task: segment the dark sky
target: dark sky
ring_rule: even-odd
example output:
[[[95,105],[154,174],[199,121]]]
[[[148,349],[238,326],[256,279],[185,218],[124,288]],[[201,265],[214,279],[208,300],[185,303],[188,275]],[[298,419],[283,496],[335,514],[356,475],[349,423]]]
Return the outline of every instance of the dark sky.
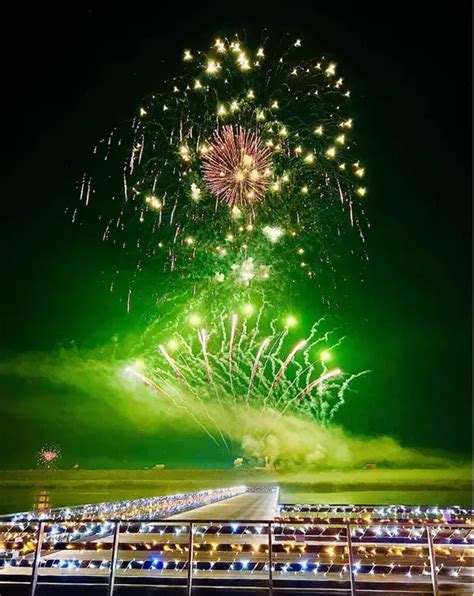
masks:
[[[277,8],[278,3],[196,3],[195,8],[148,8],[145,3],[110,9],[58,8],[11,9],[4,17],[6,32],[2,42],[4,171],[2,177],[3,268],[1,354],[5,358],[32,350],[49,350],[74,338],[82,346],[94,346],[125,327],[123,305],[107,292],[101,273],[115,258],[89,229],[71,225],[63,210],[76,201],[75,182],[86,168],[93,144],[136,110],[142,97],[160,87],[161,81],[179,65],[183,47],[205,48],[216,35],[267,28],[271,34],[288,31],[299,33],[314,54],[334,57],[352,88],[360,152],[369,171],[368,215],[372,226],[368,248],[370,257],[365,284],[349,289],[349,304],[344,313],[353,329],[354,365],[374,369],[359,385],[359,392],[337,418],[353,432],[392,435],[408,446],[445,449],[468,455],[471,446],[470,241],[470,68],[468,3],[442,8],[417,2],[377,3],[323,3],[314,1]],[[12,453],[4,467],[27,466],[44,440],[60,441],[72,461],[84,452],[87,463],[146,462],[154,439],[136,437],[113,422],[100,452],[85,423],[70,438],[46,412],[37,411],[44,392],[9,379],[0,387],[5,433],[0,432],[0,450]],[[176,437],[158,458],[181,464],[185,457]],[[208,457],[207,446],[196,438],[193,453]],[[72,415],[63,404],[59,410],[65,418]],[[24,447],[12,450],[13,436]]]

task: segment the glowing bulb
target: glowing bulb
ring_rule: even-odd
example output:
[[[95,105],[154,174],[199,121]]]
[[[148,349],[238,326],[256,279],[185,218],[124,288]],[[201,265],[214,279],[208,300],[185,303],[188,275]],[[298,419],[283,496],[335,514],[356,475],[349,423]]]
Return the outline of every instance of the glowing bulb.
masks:
[[[194,88],[195,90],[202,89],[202,85],[199,79],[196,79],[194,84]]]
[[[192,183],[191,186],[191,196],[193,200],[198,201],[201,197],[201,189],[194,183]]]
[[[222,53],[226,51],[224,43],[220,39],[216,39],[215,42],[214,46],[218,52]]]
[[[172,339],[168,341],[167,346],[169,350],[175,350],[179,347],[179,343],[176,339],[172,338]]]
[[[326,152],[326,156],[331,159],[335,157],[336,155],[336,148],[334,147],[330,147]]]
[[[179,151],[181,158],[185,161],[189,161],[190,159],[189,150],[187,146],[183,145],[181,146],[180,147]]]
[[[363,187],[358,187],[356,191],[358,195],[362,197],[366,195],[367,191],[367,189]]]
[[[148,205],[149,207],[154,209],[157,210],[161,209],[162,205],[162,204],[158,198],[154,196],[146,196],[145,201]]]
[[[329,351],[325,350],[323,351],[322,351],[320,355],[320,359],[322,362],[326,362],[330,360],[331,358],[331,354]]]
[[[297,39],[294,44],[294,47],[301,47],[301,39]]]
[[[362,177],[364,176],[365,172],[364,168],[357,168],[355,171],[355,175],[361,178]]]
[[[288,129],[284,126],[280,129],[279,134],[282,137],[286,137],[288,134]]]
[[[278,241],[283,235],[284,233],[282,229],[277,227],[273,227],[267,226],[262,229],[263,233],[267,238],[270,242],[274,243]]]
[[[145,116],[147,115],[147,111],[143,108],[140,108],[140,116]]]
[[[224,105],[222,103],[219,107],[217,112],[219,116],[227,115],[225,114],[227,113]]]
[[[313,153],[309,153],[305,156],[304,160],[305,162],[310,164],[314,162],[315,158]]]
[[[303,248],[299,248],[297,252],[297,253],[301,255],[305,253],[303,252],[305,252]]]
[[[302,152],[302,148],[301,146],[297,146],[294,151],[296,155],[300,155]]]
[[[250,99],[254,99],[255,97],[254,91],[251,88],[247,93],[247,98]]]
[[[319,126],[314,130],[314,134],[319,135],[317,136],[322,136],[323,134],[323,126]]]
[[[242,211],[236,206],[234,206],[231,211],[231,216],[232,214],[233,219],[240,219],[242,216]]]
[[[340,135],[336,138],[336,142],[342,145],[345,144],[345,135],[343,134],[341,135]]]
[[[301,191],[303,194],[307,194],[308,192],[308,188],[307,186],[303,186],[301,189]]]
[[[199,314],[194,313],[189,316],[189,323],[193,326],[197,326],[201,324],[202,320],[202,319]]]
[[[286,317],[285,322],[285,327],[289,328],[294,327],[296,326],[298,322],[296,318],[292,315],[290,315]]]
[[[242,306],[242,313],[247,316],[249,316],[253,314],[255,310],[255,308],[252,304],[248,303]]]
[[[194,240],[193,237],[189,236],[187,238],[186,236],[185,243],[189,246],[194,244]]]
[[[336,64],[334,63],[330,63],[326,69],[325,72],[327,76],[331,76],[335,75],[336,68]]]
[[[206,69],[206,73],[212,75],[217,73],[220,68],[220,64],[214,60],[210,59],[207,63]]]
[[[237,60],[237,62],[242,70],[248,70],[251,68],[250,63],[246,55],[242,52],[239,56]]]
[[[279,104],[277,100],[276,100],[272,102],[271,107],[273,109],[277,109],[279,108]]]
[[[190,50],[184,50],[183,59],[185,61],[190,61],[194,58],[193,57]]]

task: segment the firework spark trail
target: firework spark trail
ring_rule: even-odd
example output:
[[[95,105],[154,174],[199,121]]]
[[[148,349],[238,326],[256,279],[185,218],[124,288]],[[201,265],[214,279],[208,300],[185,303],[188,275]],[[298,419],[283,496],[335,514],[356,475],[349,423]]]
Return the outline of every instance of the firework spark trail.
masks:
[[[231,331],[229,345],[229,378],[232,378],[233,352],[234,342],[237,324],[238,318],[236,314],[232,314],[231,321]]]
[[[337,368],[330,371],[326,372],[317,379],[313,381],[305,387],[303,391],[298,394],[295,399],[303,398],[304,397],[312,392],[312,390],[331,378],[342,375],[342,371]]]
[[[242,328],[237,346],[237,351],[238,357],[237,366],[239,363],[240,359],[242,355],[242,347],[244,343],[244,342],[248,340],[247,331],[247,321],[244,317],[242,324]]]
[[[286,370],[289,365],[293,360],[297,352],[301,350],[306,346],[307,340],[301,340],[291,351],[286,358],[282,364],[279,371],[275,376],[271,385],[270,391],[273,391],[278,384],[281,380],[284,375]]]
[[[223,307],[212,315],[213,324],[197,329],[192,325],[186,333],[176,330],[176,318],[170,315],[166,341],[176,352],[171,355],[166,347],[167,343],[156,341],[156,335],[166,331],[161,324],[153,324],[145,342],[159,346],[156,352],[160,357],[156,363],[152,360],[146,365],[151,375],[136,378],[153,383],[150,388],[173,402],[206,427],[208,432],[231,452],[229,444],[226,440],[231,428],[238,428],[239,436],[246,436],[248,427],[254,435],[262,419],[262,429],[269,429],[273,423],[290,410],[295,415],[311,416],[322,422],[329,422],[343,402],[345,393],[352,381],[361,375],[351,375],[338,381],[343,375],[339,369],[327,370],[324,357],[313,359],[310,355],[321,341],[327,346],[335,329],[327,331],[320,328],[325,319],[320,319],[312,325],[306,338],[289,345],[290,337],[288,326],[279,327],[281,317],[264,318],[263,308],[242,319],[242,326],[235,312],[227,313]],[[343,340],[334,338],[328,349],[335,349]],[[184,317],[196,312],[194,308],[185,310]],[[257,412],[257,421],[251,419],[251,410]],[[146,357],[153,358],[156,351],[150,350]],[[186,393],[196,401],[185,399]],[[229,369],[229,357],[232,363]]]
[[[366,370],[358,373],[353,374],[346,378],[340,387],[337,394],[338,400],[332,407],[329,416],[329,420],[333,420],[334,416],[339,409],[345,402],[344,395],[346,391],[349,387],[350,383],[355,379],[370,373],[370,370]]]
[[[263,301],[262,307],[258,309],[254,325],[249,337],[250,339],[249,349],[252,351],[257,344],[257,337],[260,333],[260,329],[264,308],[269,306]]]
[[[159,346],[160,351],[170,365],[176,376],[200,403],[206,415],[215,426],[227,450],[230,452],[228,444],[223,434],[220,426],[216,422],[215,418],[210,413],[206,405],[206,403],[201,397],[197,391],[193,388],[179,368],[175,361],[169,355],[163,346]],[[211,381],[210,377],[208,375],[208,381]],[[182,342],[187,345],[182,338]],[[190,370],[188,374],[192,374]],[[160,370],[164,373],[163,369]],[[201,335],[200,340],[201,342]]]
[[[290,400],[288,400],[284,408],[280,411],[276,411],[273,416],[273,422],[280,418],[283,417],[286,412],[293,402],[305,397],[311,393],[313,389],[321,385],[330,379],[342,375],[342,371],[339,369],[333,369],[333,370],[323,374],[317,379],[313,381],[295,397]],[[260,440],[264,440],[268,435],[271,431],[270,427],[264,434]]]
[[[156,383],[146,376],[130,367],[126,367],[126,372],[141,381],[159,397],[168,397],[176,407],[185,411],[187,415],[189,415],[196,424],[198,424],[217,446],[220,446],[218,441],[215,437],[209,430],[205,424],[195,416],[194,412],[184,405],[173,398],[170,392],[166,392],[159,388]]]
[[[130,366],[125,367],[125,372],[130,375],[135,377],[151,389],[153,389],[156,394],[162,398],[160,390],[156,384],[150,379]]]
[[[161,345],[158,346],[161,353],[162,353],[166,360],[168,362],[175,373],[177,378],[180,380],[189,388],[189,385],[186,379],[179,369],[179,368],[175,362],[172,358],[167,352],[163,345],[159,344]]]
[[[286,327],[284,330],[277,334],[275,327],[275,322],[274,319],[271,323],[271,329],[274,335],[272,337],[276,336],[273,345],[272,344],[265,360],[259,376],[259,381],[263,388],[268,391],[263,402],[263,410],[265,409],[267,402],[271,395],[271,385],[266,379],[264,374],[268,364],[270,363],[271,375],[273,379],[275,377],[278,364],[282,364],[281,360],[278,358],[284,341],[288,333],[288,329]]]
[[[319,339],[308,343],[314,336],[319,322],[312,326],[310,334],[306,340],[301,340],[295,347],[281,364],[280,371],[274,378],[274,380],[264,402],[265,405],[268,399],[277,385],[282,382],[283,376],[289,364],[293,361],[296,354],[302,349],[304,366],[300,365],[296,360],[295,363],[297,370],[293,381],[285,381],[284,388],[273,406],[274,410],[279,408],[281,402],[285,399],[287,394],[295,387],[299,387],[300,377],[306,373],[306,385],[310,384],[310,379],[315,369],[315,364],[309,362],[309,355],[311,350],[319,341]]]
[[[208,338],[207,333],[205,329],[201,329],[198,333],[199,339],[201,344],[204,364],[206,371],[208,381],[212,383],[212,377],[207,351],[207,342]]]
[[[266,337],[262,342],[257,353],[252,369],[248,389],[247,396],[249,395],[252,389],[255,377],[259,366],[260,360],[270,342],[270,337]]]

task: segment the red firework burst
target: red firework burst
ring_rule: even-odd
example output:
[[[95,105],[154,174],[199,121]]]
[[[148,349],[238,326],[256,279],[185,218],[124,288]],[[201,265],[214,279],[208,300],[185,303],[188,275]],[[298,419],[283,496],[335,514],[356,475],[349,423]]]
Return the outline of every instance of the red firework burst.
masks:
[[[221,201],[226,203],[230,208],[241,205],[251,206],[255,201],[261,200],[268,187],[272,173],[272,154],[256,133],[241,128],[228,125],[214,132],[210,143],[208,152],[203,156],[203,176],[211,192]]]
[[[47,468],[51,468],[59,460],[61,456],[61,452],[58,446],[52,445],[44,445],[39,452],[37,458],[37,462],[39,467]]]

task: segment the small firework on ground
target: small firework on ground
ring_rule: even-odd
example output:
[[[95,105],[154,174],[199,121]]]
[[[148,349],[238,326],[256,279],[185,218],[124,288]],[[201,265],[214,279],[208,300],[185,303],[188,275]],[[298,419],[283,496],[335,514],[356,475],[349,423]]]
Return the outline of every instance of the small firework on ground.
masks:
[[[47,444],[42,447],[38,453],[37,460],[37,467],[43,469],[52,469],[56,467],[57,463],[61,457],[61,452],[60,448],[56,445]]]

